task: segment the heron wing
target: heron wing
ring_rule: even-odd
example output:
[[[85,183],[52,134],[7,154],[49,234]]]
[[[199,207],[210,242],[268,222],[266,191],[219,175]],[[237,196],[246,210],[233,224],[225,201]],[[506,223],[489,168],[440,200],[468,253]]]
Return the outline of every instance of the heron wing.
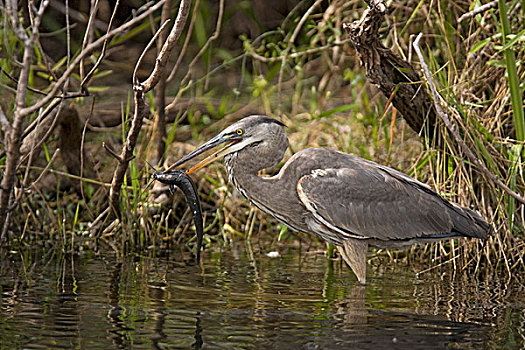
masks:
[[[300,178],[297,188],[300,199],[318,221],[339,235],[339,239],[352,238],[369,238],[381,240],[406,240],[420,237],[437,238],[449,234],[452,229],[452,223],[444,200],[425,186],[403,174],[382,166],[371,163],[363,165],[360,169],[342,168],[316,169],[310,174]]]

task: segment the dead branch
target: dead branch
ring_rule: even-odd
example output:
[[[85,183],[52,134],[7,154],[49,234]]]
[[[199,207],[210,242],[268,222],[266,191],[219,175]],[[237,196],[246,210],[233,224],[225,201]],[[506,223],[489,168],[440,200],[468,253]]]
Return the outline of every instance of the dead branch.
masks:
[[[185,54],[190,41],[193,30],[194,24],[197,16],[198,10],[200,4],[200,0],[196,0],[193,8],[192,17],[188,29],[186,37],[181,50],[180,50],[178,58],[167,79],[167,82],[171,82],[175,75],[180,65]]]
[[[192,60],[188,66],[187,72],[181,81],[180,86],[179,93],[175,97],[171,103],[165,108],[165,113],[169,113],[177,105],[183,89],[182,87],[187,83],[190,77],[192,69],[199,59],[209,47],[213,41],[217,39],[220,33],[222,20],[224,11],[224,0],[220,0],[219,7],[219,11],[217,20],[216,24],[216,28],[214,32],[208,39],[204,46],[201,48],[197,54]]]
[[[32,1],[29,2],[29,17],[31,25],[30,30],[26,31],[21,24],[16,0],[6,0],[5,5],[7,18],[10,22],[13,31],[23,47],[23,56],[19,76],[17,80],[17,86],[13,116],[9,136],[6,140],[6,155],[5,168],[0,185],[0,229],[2,239],[6,239],[7,235],[9,203],[13,202],[12,196],[17,170],[20,162],[20,147],[24,136],[29,134],[29,131],[23,132],[25,117],[34,113],[45,107],[33,125],[39,125],[45,117],[49,115],[64,99],[76,96],[86,96],[85,92],[71,94],[67,92],[67,81],[76,68],[80,61],[93,51],[113,37],[131,28],[163,5],[165,0],[161,0],[156,3],[150,2],[138,9],[136,17],[119,27],[114,29],[94,42],[88,45],[67,65],[65,70],[49,90],[46,95],[32,105],[27,106],[26,102],[29,89],[28,80],[34,53],[34,48],[38,42],[40,22],[50,0],[42,0],[37,11]],[[60,95],[60,91],[65,91]]]
[[[422,36],[421,32],[417,37],[413,44],[415,50],[418,56],[431,91],[434,99],[434,104],[439,116],[447,128],[452,134],[456,142],[472,163],[476,165],[481,172],[509,195],[525,205],[525,198],[513,191],[501,181],[498,177],[488,170],[478,157],[476,157],[461,137],[457,129],[443,110],[440,104],[440,100],[439,95],[433,82],[432,76],[419,47],[419,42]]]
[[[57,148],[54,153],[53,155],[44,169],[39,175],[36,180],[35,180],[30,184],[30,188],[35,186],[43,177],[49,170],[54,161],[56,157],[60,152],[60,148]]]
[[[151,138],[153,146],[153,156],[149,158],[155,165],[159,163],[164,153],[165,148],[166,126],[166,120],[165,105],[166,101],[165,97],[166,85],[166,71],[162,69],[158,85],[154,88],[155,110],[153,126],[153,130]],[[165,22],[170,19],[171,14],[172,0],[167,0],[163,8],[160,21]],[[157,41],[157,55],[159,55],[162,49],[163,44],[167,38],[167,32],[162,31]]]
[[[171,52],[175,46],[185,26],[191,3],[189,0],[183,0],[180,5],[178,14],[172,29],[157,58],[153,71],[150,75],[147,80],[140,84],[143,93],[150,91],[159,81],[161,73],[168,62]]]
[[[21,136],[23,129],[24,115],[22,112],[26,104],[27,89],[34,47],[42,17],[49,1],[42,1],[36,15],[33,19],[33,27],[30,35],[28,36],[18,20],[17,0],[7,0],[6,5],[7,13],[13,23],[15,32],[23,43],[24,51],[22,62],[22,66],[19,77],[16,96],[13,122],[11,131],[6,139],[7,143],[7,154],[5,171],[0,184],[0,229],[2,239],[7,239],[6,233],[9,223],[8,211],[13,191],[20,153]]]
[[[104,41],[102,45],[102,49],[100,54],[96,62],[86,76],[82,78],[81,87],[81,91],[86,91],[87,87],[86,86],[90,81],[96,70],[97,70],[105,56],[107,45],[109,38],[107,37]],[[120,0],[117,0],[114,6],[114,9],[110,19],[106,35],[107,36],[112,26],[114,18],[115,18],[119,4],[120,4]],[[86,34],[89,32],[86,30]]]
[[[118,161],[121,162],[122,160],[120,156],[120,155],[117,154],[109,145],[104,142],[103,141],[102,145],[105,150]]]
[[[91,42],[92,36],[91,34],[93,30],[92,28],[96,13],[97,13],[98,9],[99,0],[94,0],[96,1],[91,1],[91,6],[90,15],[84,34],[82,45],[82,51],[84,50],[87,44]],[[84,62],[83,58],[79,63],[79,69],[81,80],[83,82],[85,75]],[[104,31],[106,31],[110,28],[105,27]]]
[[[26,116],[35,112],[56,98],[64,98],[67,96],[57,96],[58,91],[62,88],[66,81],[74,71],[81,60],[85,58],[89,54],[102,45],[106,40],[124,32],[143,20],[151,13],[155,12],[157,10],[164,4],[165,0],[158,0],[160,1],[154,4],[150,2],[143,6],[139,15],[135,17],[121,26],[110,31],[109,33],[102,36],[91,44],[87,45],[71,63],[69,67],[65,70],[47,95],[47,96],[42,99],[33,105],[23,108],[20,112],[22,116]]]
[[[185,26],[191,3],[191,0],[182,0],[179,6],[178,14],[172,29],[165,42],[156,60],[155,66],[151,74],[144,82],[140,83],[135,74],[141,62],[140,57],[137,63],[134,74],[133,81],[135,108],[131,126],[121,153],[119,161],[112,178],[110,193],[110,205],[113,213],[120,217],[119,197],[125,175],[136,144],[141,129],[145,111],[144,94],[156,86],[160,79],[167,63],[170,55]],[[156,35],[148,46],[156,40]],[[164,29],[162,25],[157,34]]]
[[[358,53],[362,65],[366,71],[366,75],[370,82],[378,87],[387,98],[392,97],[392,104],[402,115],[412,129],[418,133],[428,130],[426,134],[431,140],[435,137],[432,132],[436,121],[436,113],[431,100],[421,85],[421,79],[419,75],[410,64],[403,60],[382,44],[378,32],[387,10],[385,3],[381,0],[367,1],[369,8],[365,10],[360,20],[347,24],[343,24]]]
[[[495,0],[490,2],[476,8],[475,9],[464,14],[458,19],[458,23],[460,23],[463,21],[473,17],[477,15],[490,9],[495,8],[498,6],[498,0]]]

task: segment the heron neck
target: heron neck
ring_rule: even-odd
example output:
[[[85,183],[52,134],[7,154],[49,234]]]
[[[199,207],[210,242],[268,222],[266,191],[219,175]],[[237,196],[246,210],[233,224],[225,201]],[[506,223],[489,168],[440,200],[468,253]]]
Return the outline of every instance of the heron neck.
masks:
[[[262,177],[258,175],[259,171],[276,165],[281,161],[288,144],[288,138],[284,140],[275,140],[265,145],[260,145],[243,149],[243,150],[229,156],[226,160],[226,164],[230,180],[240,192],[245,197],[261,210],[275,217],[280,221],[287,224],[292,224],[291,219],[281,216],[280,213],[286,212],[285,208],[289,209],[295,205],[293,199],[297,196],[295,186],[286,186],[286,184],[281,184],[282,171],[277,175],[270,177]]]

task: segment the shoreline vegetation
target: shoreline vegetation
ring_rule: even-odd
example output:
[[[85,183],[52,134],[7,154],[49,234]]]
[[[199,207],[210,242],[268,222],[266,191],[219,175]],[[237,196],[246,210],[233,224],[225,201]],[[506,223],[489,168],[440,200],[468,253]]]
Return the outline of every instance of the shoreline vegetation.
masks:
[[[104,248],[117,252],[174,249],[195,252],[196,246],[192,216],[181,192],[169,193],[168,186],[151,181],[154,171],[165,169],[225,126],[250,114],[266,114],[286,124],[291,143],[284,160],[303,147],[327,147],[356,155],[396,169],[422,181],[446,199],[479,212],[492,226],[496,233],[483,242],[460,239],[414,247],[404,251],[376,251],[371,258],[426,262],[430,269],[445,265],[486,274],[502,270],[510,276],[525,272],[525,218],[524,191],[525,124],[523,110],[525,71],[525,11],[522,1],[492,1],[485,4],[439,1],[431,5],[422,1],[391,2],[373,1],[271,1],[264,7],[256,3],[195,0],[145,2],[138,8],[130,1],[100,1],[99,8],[63,6],[52,1],[28,2],[35,6],[18,8],[17,1],[5,0],[1,6],[0,101],[0,240],[2,251],[23,251],[36,245],[67,251]],[[193,175],[202,205],[204,220],[204,248],[235,241],[306,242],[314,249],[327,248],[312,235],[297,235],[253,207],[233,189],[219,163]]]

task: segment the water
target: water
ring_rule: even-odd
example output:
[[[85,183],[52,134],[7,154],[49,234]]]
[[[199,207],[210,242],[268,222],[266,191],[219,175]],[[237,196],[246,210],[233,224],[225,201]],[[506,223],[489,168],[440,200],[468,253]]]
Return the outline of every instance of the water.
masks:
[[[102,256],[91,253],[70,254],[31,252],[23,256],[11,252],[3,261],[1,271],[0,340],[3,348],[16,349],[56,348],[103,349],[121,348],[146,349],[201,349],[332,349],[355,348],[359,349],[520,348],[525,348],[525,308],[524,287],[519,281],[489,276],[480,281],[465,274],[451,276],[450,270],[441,270],[415,277],[411,267],[390,264],[369,267],[367,288],[356,285],[355,276],[337,263],[329,263],[324,256],[283,247],[280,257],[270,258],[263,254],[252,254],[243,245],[204,255],[203,270],[175,253],[161,257],[130,255],[120,259],[110,254]]]

